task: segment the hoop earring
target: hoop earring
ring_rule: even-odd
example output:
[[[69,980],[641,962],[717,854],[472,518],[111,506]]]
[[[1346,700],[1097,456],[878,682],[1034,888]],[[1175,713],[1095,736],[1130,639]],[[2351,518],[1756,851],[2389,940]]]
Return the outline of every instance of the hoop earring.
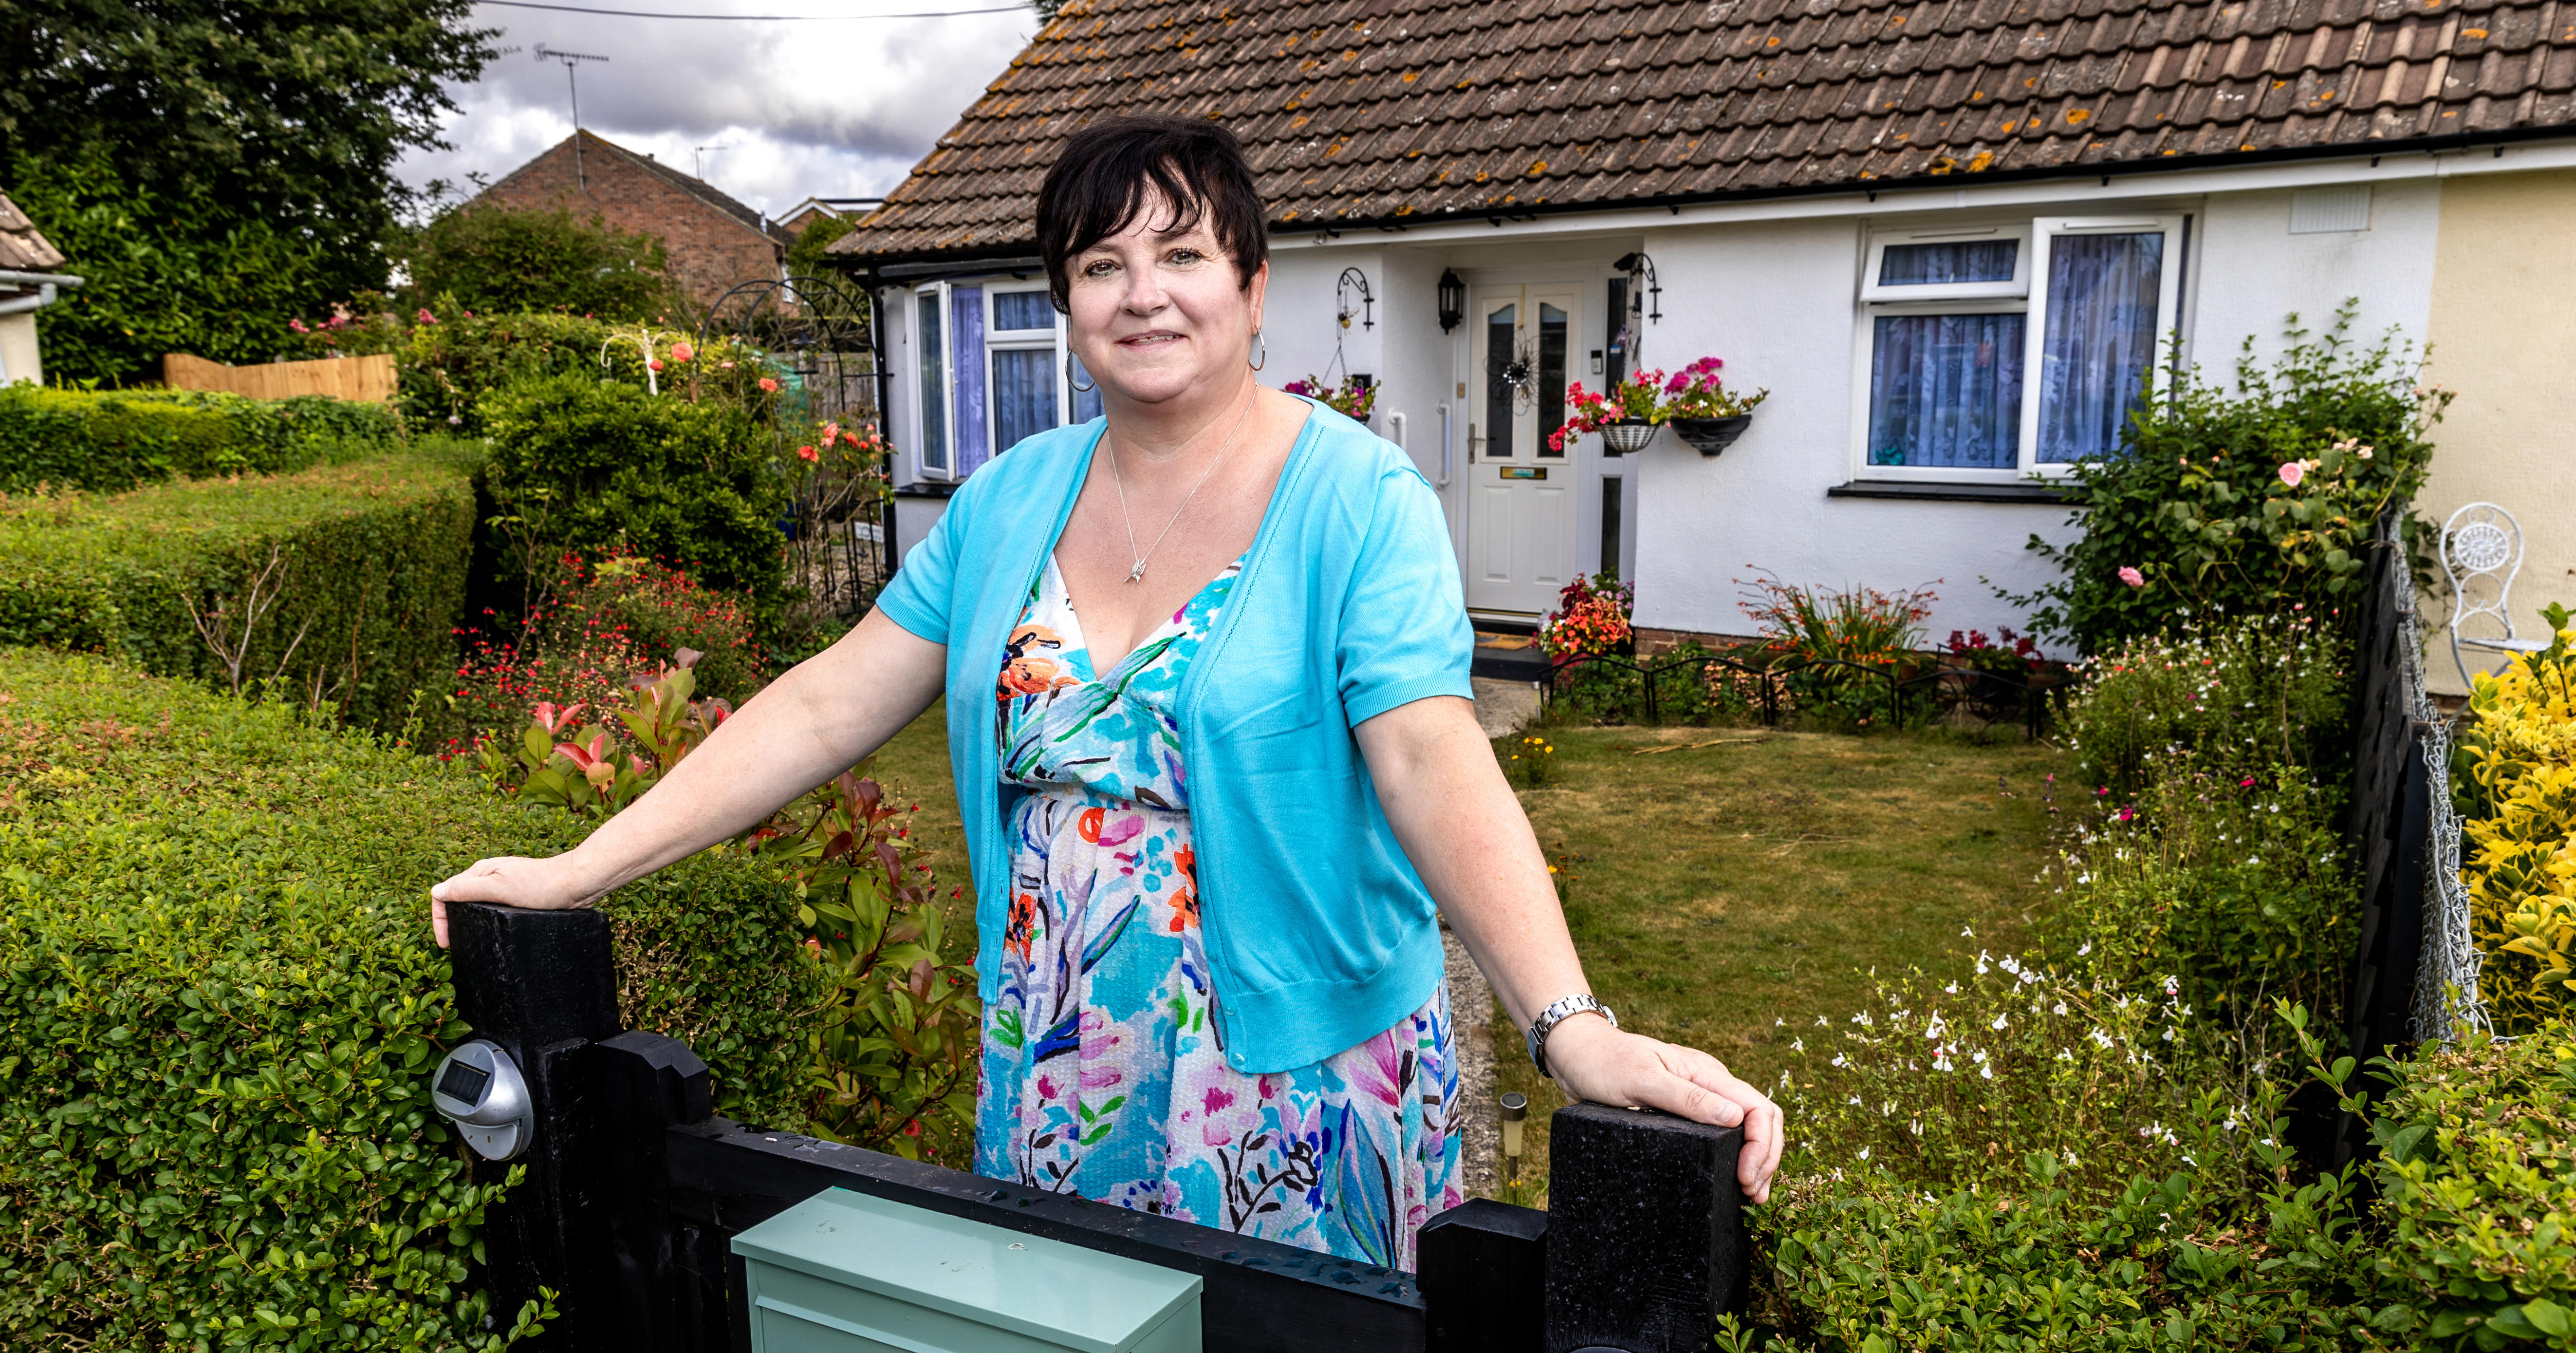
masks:
[[[1251,370],[1260,371],[1266,363],[1266,336],[1257,331],[1255,337],[1261,344],[1258,357],[1250,362]]]
[[[1075,356],[1068,350],[1065,359],[1065,371],[1067,383],[1074,392],[1081,393],[1090,393],[1098,387],[1096,381],[1088,385],[1077,383],[1074,377],[1076,367]]]

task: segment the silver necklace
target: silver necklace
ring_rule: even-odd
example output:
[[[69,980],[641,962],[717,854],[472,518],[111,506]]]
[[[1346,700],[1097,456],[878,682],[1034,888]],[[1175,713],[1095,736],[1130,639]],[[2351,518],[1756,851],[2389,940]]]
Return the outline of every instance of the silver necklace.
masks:
[[[1137,552],[1131,514],[1124,493],[1123,480],[1114,440],[1109,446],[1114,482],[1117,489],[1133,562],[1125,581],[1133,584],[1143,579],[1150,555],[1168,535],[1182,513],[1222,460],[1248,416],[1254,401],[1248,400],[1244,411],[1200,478],[1183,500],[1154,542],[1141,553]]]

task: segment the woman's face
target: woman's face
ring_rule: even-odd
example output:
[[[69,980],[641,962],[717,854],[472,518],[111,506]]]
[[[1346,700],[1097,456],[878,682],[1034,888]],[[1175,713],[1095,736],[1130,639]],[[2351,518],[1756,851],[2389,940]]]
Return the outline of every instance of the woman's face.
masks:
[[[1069,340],[1104,393],[1145,404],[1161,403],[1196,389],[1231,388],[1246,370],[1266,288],[1267,262],[1255,272],[1248,287],[1239,284],[1237,271],[1210,228],[1206,213],[1186,231],[1155,230],[1176,215],[1160,197],[1149,196],[1137,218],[1119,233],[1099,241],[1068,260]]]

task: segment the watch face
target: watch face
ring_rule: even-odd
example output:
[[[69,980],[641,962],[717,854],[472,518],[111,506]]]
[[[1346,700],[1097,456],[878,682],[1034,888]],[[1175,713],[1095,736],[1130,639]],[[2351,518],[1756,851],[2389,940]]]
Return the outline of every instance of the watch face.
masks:
[[[437,1093],[470,1106],[479,1103],[491,1080],[490,1072],[460,1059],[449,1062],[436,1087]]]

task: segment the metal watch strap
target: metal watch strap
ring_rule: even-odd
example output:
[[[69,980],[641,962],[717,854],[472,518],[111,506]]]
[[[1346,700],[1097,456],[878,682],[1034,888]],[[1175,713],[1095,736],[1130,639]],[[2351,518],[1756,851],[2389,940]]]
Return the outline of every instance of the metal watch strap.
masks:
[[[1541,1012],[1526,1032],[1527,1051],[1534,1065],[1542,1076],[1550,1076],[1544,1052],[1545,1042],[1554,1028],[1573,1015],[1586,1012],[1597,1013],[1607,1020],[1614,1029],[1619,1026],[1614,1012],[1590,995],[1573,995],[1559,1000]]]

